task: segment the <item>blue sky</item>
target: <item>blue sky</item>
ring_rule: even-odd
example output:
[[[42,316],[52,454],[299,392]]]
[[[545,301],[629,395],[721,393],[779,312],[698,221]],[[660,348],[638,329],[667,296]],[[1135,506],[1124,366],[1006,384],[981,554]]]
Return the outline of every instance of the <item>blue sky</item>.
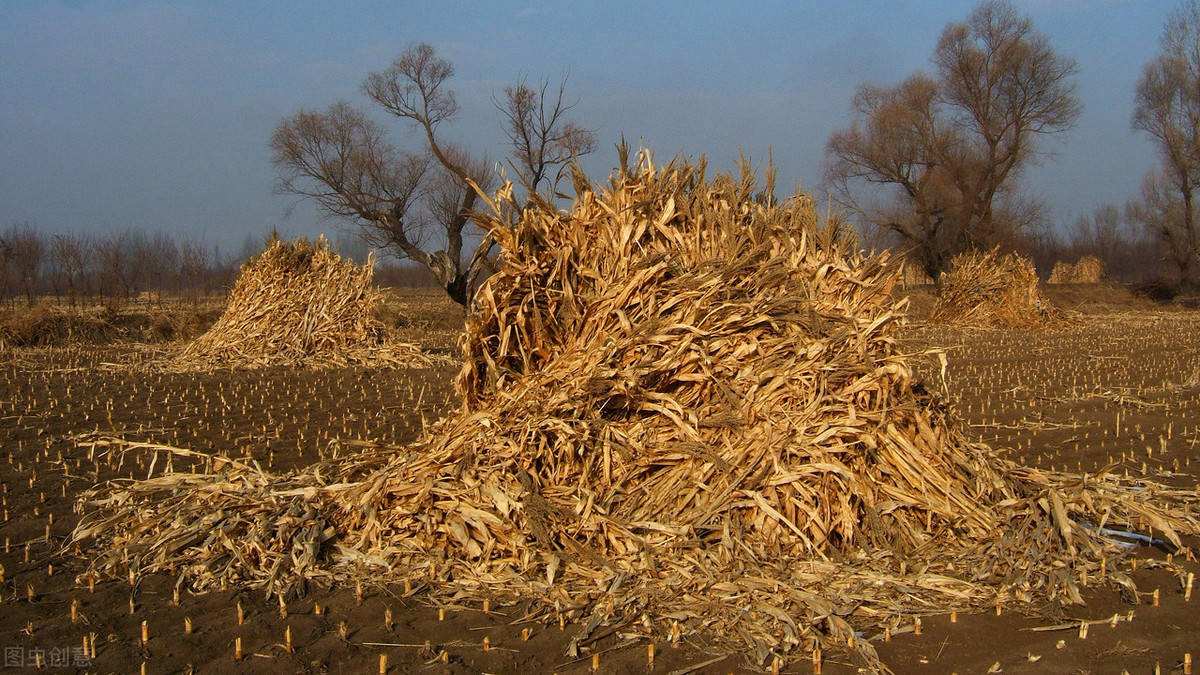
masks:
[[[973,3],[905,0],[731,3],[685,2],[446,2],[72,1],[0,0],[0,225],[26,220],[45,230],[96,231],[128,226],[190,233],[211,243],[232,246],[275,225],[291,235],[336,230],[340,224],[275,193],[267,143],[275,123],[300,107],[321,108],[340,98],[368,107],[358,84],[413,42],[428,41],[456,64],[461,116],[446,135],[495,158],[501,155],[499,120],[490,97],[521,74],[536,79],[569,73],[579,120],[598,131],[600,151],[585,163],[590,172],[605,175],[616,159],[612,147],[621,134],[652,147],[659,157],[706,152],[717,167],[730,167],[740,148],[759,159],[772,147],[782,183],[817,188],[824,144],[832,130],[846,124],[850,98],[861,81],[894,82],[924,67],[945,23],[965,17]],[[1045,147],[1054,154],[1027,175],[1027,185],[1047,202],[1056,221],[1065,222],[1103,202],[1124,202],[1156,159],[1147,139],[1130,129],[1133,89],[1143,64],[1153,56],[1163,21],[1175,3],[1131,0],[1016,0],[1061,52],[1079,61],[1078,89],[1085,108],[1077,129]],[[410,130],[381,116],[401,145],[419,140]]]

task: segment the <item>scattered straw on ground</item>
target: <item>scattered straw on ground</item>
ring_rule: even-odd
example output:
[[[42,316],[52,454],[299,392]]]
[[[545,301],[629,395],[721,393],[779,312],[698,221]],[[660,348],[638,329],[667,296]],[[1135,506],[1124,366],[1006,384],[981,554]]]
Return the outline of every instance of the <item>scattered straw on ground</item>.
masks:
[[[949,269],[941,278],[937,298],[929,318],[935,322],[977,327],[1018,327],[1039,325],[1055,317],[1058,312],[1040,290],[1036,269],[1030,260],[1015,253],[999,254],[998,249],[987,251],[973,251],[960,254],[953,258]]]
[[[1133,585],[1116,564],[1125,549],[1099,528],[1142,524],[1177,545],[1179,533],[1200,531],[1197,494],[1106,473],[1082,476],[1017,466],[965,437],[944,406],[918,383],[895,341],[905,304],[892,298],[895,266],[847,245],[835,225],[822,224],[807,196],[776,204],[756,194],[752,179],[704,178],[703,168],[678,163],[656,170],[646,155],[599,191],[577,177],[578,198],[567,212],[535,205],[513,229],[499,218],[479,217],[503,249],[501,269],[479,290],[463,343],[462,411],[432,426],[421,440],[406,448],[375,448],[283,476],[186,450],[92,437],[96,452],[153,452],[160,474],[145,480],[101,485],[80,503],[84,514],[71,542],[89,545],[96,571],[124,576],[126,567],[169,572],[201,592],[230,582],[288,594],[303,584],[411,580],[432,602],[516,598],[533,600],[535,617],[553,621],[558,613],[583,624],[573,648],[610,625],[661,640],[675,630],[701,631],[759,663],[803,648],[850,650],[867,668],[882,669],[871,642],[922,615],[1013,602],[1078,602],[1084,585]],[[200,460],[204,472],[164,472],[163,466]],[[493,207],[513,208],[506,192]]]
[[[1051,284],[1096,284],[1102,281],[1104,269],[1103,262],[1095,256],[1083,256],[1074,263],[1060,261],[1055,263],[1048,281]]]
[[[417,347],[390,339],[386,328],[371,315],[378,297],[371,285],[373,263],[360,266],[335,254],[322,236],[314,244],[302,238],[292,242],[273,239],[262,253],[245,262],[230,294],[225,311],[208,331],[189,344],[171,362],[171,367],[185,369],[246,368],[273,366],[335,367],[348,365],[425,366],[431,362]]]

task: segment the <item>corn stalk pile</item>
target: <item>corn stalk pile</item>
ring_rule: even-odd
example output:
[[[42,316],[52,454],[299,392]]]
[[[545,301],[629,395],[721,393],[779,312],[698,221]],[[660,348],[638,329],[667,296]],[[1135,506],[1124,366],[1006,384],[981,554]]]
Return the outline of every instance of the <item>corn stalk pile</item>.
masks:
[[[458,379],[465,406],[406,448],[367,448],[347,458],[281,476],[227,460],[207,458],[204,472],[163,472],[144,481],[108,483],[84,498],[73,542],[94,544],[94,570],[123,576],[126,567],[169,572],[201,592],[230,582],[290,594],[305,584],[411,580],[434,603],[484,598],[533,600],[534,616],[551,622],[560,614],[583,625],[575,644],[609,625],[661,639],[673,631],[700,631],[758,663],[805,648],[847,649],[869,668],[883,671],[871,641],[921,615],[1013,602],[1077,602],[1085,584],[1132,584],[1116,565],[1125,550],[1097,528],[1142,523],[1170,541],[1200,529],[1197,494],[1111,474],[1081,476],[1020,467],[964,437],[945,406],[918,382],[896,342],[906,303],[891,296],[898,272],[886,257],[867,257],[849,245],[838,223],[822,223],[805,195],[780,203],[755,192],[753,177],[706,179],[703,167],[677,163],[657,170],[644,153],[599,190],[576,176],[577,199],[567,213],[536,204],[511,225],[512,194],[502,190],[479,221],[502,246],[501,268],[478,292],[462,345],[465,363]],[[91,437],[95,451],[176,456],[190,451]]]
[[[1104,269],[1103,262],[1094,256],[1083,256],[1073,264],[1061,261],[1055,263],[1048,281],[1051,284],[1097,284],[1102,280]]]
[[[1015,253],[999,254],[998,249],[994,248],[988,251],[969,251],[953,257],[949,270],[941,278],[937,298],[930,316],[934,322],[973,327],[1023,327],[1040,325],[1060,314],[1041,292],[1036,268],[1030,260]]]
[[[900,285],[904,288],[934,284],[932,279],[922,266],[910,260],[904,260],[900,262],[902,269],[900,276]]]
[[[371,315],[378,298],[371,286],[373,267],[371,260],[361,267],[335,254],[322,236],[313,244],[302,238],[292,242],[273,239],[262,253],[245,262],[231,292],[225,312],[208,331],[187,345],[166,367],[189,370],[278,366],[335,367],[350,365],[423,366],[430,362],[415,346],[390,340],[385,327]]]

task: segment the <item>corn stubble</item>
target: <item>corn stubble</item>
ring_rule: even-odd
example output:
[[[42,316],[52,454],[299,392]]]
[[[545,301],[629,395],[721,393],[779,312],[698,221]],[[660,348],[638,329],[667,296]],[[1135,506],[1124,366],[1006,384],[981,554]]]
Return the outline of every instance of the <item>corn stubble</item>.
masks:
[[[393,366],[428,366],[431,361],[415,346],[395,340],[372,313],[380,298],[371,285],[373,262],[360,266],[335,254],[322,236],[312,243],[303,238],[290,242],[274,238],[263,252],[244,263],[229,297],[225,311],[208,331],[190,343],[163,367],[174,370],[200,370],[278,366],[309,367],[340,367],[350,365]]]
[[[567,212],[536,204],[510,228],[511,194],[502,190],[479,221],[503,247],[502,268],[480,289],[462,343],[465,364],[458,379],[465,406],[405,448],[363,448],[358,455],[280,476],[229,460],[205,474],[174,474],[101,486],[80,502],[85,514],[71,542],[92,542],[97,570],[116,574],[125,554],[144,572],[170,571],[201,592],[232,582],[286,595],[310,584],[421,580],[435,602],[482,598],[529,599],[547,623],[565,615],[584,624],[577,642],[606,624],[653,636],[700,630],[762,665],[795,650],[851,651],[870,669],[885,670],[868,638],[896,632],[919,616],[1026,602],[1078,602],[1081,585],[1133,583],[1112,564],[1125,552],[1094,527],[1148,521],[1167,540],[1200,529],[1197,494],[1107,473],[1086,476],[1020,467],[984,445],[968,442],[948,409],[918,382],[896,342],[906,303],[891,298],[897,269],[888,258],[864,256],[835,223],[823,223],[805,195],[778,204],[756,192],[752,176],[705,178],[704,167],[677,162],[658,170],[645,153],[598,190],[577,175],[578,198]],[[144,446],[142,452],[189,452]]]

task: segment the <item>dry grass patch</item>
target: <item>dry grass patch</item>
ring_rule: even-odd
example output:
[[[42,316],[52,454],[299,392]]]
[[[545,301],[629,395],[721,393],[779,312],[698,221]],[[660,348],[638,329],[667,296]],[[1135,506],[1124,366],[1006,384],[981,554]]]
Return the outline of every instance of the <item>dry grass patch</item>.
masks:
[[[86,309],[65,308],[43,302],[30,307],[16,307],[0,311],[0,344],[9,347],[41,347],[66,344],[103,342],[111,340],[118,330],[112,313],[99,306]]]

